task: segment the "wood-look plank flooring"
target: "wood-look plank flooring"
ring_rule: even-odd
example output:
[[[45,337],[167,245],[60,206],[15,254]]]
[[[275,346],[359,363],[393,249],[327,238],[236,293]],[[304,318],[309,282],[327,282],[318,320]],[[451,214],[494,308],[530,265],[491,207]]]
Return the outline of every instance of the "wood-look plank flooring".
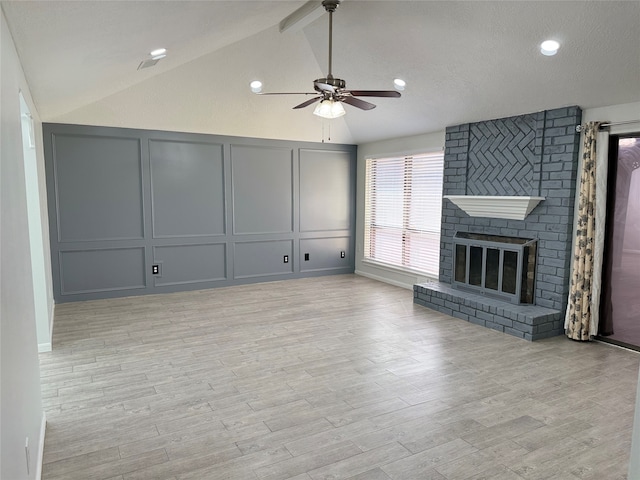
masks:
[[[41,354],[42,388],[48,422],[45,442],[43,479],[138,479],[293,480],[459,480],[624,479],[627,471],[640,355],[600,343],[577,343],[562,337],[531,343],[414,305],[409,291],[350,274],[172,294],[57,305],[52,353]]]

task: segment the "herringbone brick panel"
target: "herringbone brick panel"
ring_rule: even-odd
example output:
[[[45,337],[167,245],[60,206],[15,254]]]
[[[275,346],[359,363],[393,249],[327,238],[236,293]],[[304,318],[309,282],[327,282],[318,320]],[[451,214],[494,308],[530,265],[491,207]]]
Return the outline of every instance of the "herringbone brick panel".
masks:
[[[536,159],[536,114],[530,114],[484,122],[470,124],[470,136],[467,178],[467,195],[491,195],[495,196],[510,195],[531,195],[534,170],[533,166]]]

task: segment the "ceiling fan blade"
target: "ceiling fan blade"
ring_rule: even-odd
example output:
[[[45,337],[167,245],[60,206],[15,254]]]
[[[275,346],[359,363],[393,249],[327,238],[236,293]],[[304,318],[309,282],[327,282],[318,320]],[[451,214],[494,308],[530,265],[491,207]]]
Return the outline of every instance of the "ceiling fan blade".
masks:
[[[364,110],[370,110],[376,107],[376,105],[354,97],[348,96],[343,96],[345,97],[340,97],[340,101],[351,105]]]
[[[266,92],[258,92],[260,93],[256,93],[256,95],[317,95],[317,92]]]
[[[385,97],[396,98],[401,97],[401,93],[397,91],[391,90],[384,90],[386,91],[378,90],[346,90],[345,93],[349,93],[353,96],[360,96],[381,97]]]
[[[319,97],[318,95],[318,97],[308,100],[292,108],[295,109],[300,109],[308,106],[322,99],[322,97]]]

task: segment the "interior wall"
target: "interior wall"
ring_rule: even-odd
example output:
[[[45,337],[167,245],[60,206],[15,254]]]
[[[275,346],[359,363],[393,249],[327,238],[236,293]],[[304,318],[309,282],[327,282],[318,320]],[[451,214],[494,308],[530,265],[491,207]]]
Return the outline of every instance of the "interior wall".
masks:
[[[640,127],[640,102],[631,103],[594,108],[588,108],[583,110],[583,122],[599,121],[602,122],[637,122],[629,124],[618,125],[610,127],[610,133],[615,134],[620,134],[624,133],[637,132]]]
[[[355,179],[356,146],[272,140],[74,125],[44,124],[54,295],[59,302],[197,289],[326,274],[352,273],[354,269]]]
[[[52,300],[50,286],[51,277],[50,268],[50,257],[47,247],[45,255],[45,235],[43,229],[43,218],[41,208],[41,198],[45,199],[40,190],[40,176],[38,170],[39,164],[36,149],[35,124],[29,108],[21,92],[20,96],[22,129],[22,139],[24,160],[30,244],[34,297],[34,301],[38,347],[40,352],[51,351],[52,315]]]
[[[400,156],[423,153],[443,151],[445,142],[445,131],[441,131],[406,137],[396,138],[358,145],[357,175],[356,234],[356,248],[355,273],[364,276],[396,285],[408,289],[412,289],[414,284],[437,279],[424,275],[412,274],[390,266],[384,266],[364,260],[364,223],[366,159],[393,156]]]
[[[38,466],[41,455],[40,447],[44,438],[44,415],[41,402],[40,383],[29,239],[19,96],[21,90],[29,105],[32,115],[37,119],[37,112],[33,105],[23,71],[3,13],[0,23],[0,97],[1,110],[0,149],[0,261],[2,266],[0,274],[0,360],[1,378],[0,399],[1,411],[0,416],[1,454],[0,477],[4,479],[34,479],[38,477]],[[30,460],[28,464],[24,448],[28,438]]]

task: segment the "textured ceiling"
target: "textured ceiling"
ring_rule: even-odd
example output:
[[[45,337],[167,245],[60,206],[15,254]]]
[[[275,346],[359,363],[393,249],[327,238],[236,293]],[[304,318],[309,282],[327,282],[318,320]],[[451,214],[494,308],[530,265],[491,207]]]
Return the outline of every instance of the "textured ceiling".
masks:
[[[258,77],[269,91],[312,91],[312,81],[327,73],[328,17],[324,15],[300,31],[279,33],[278,22],[305,3],[301,1],[49,1],[1,1],[39,113],[43,121],[93,124],[312,141],[330,137],[333,142],[358,143],[441,130],[447,126],[571,105],[587,108],[640,101],[640,1],[380,1],[346,0],[334,15],[334,75],[346,80],[348,89],[391,89],[394,76],[407,80],[407,88],[400,99],[371,99],[379,107],[365,113],[347,105],[347,116],[327,123],[312,115],[312,108],[291,110],[308,96],[255,96],[247,84]],[[135,70],[151,49],[161,46],[169,48],[169,56],[151,69]],[[538,50],[539,43],[550,37],[563,43],[556,57],[543,57]]]

